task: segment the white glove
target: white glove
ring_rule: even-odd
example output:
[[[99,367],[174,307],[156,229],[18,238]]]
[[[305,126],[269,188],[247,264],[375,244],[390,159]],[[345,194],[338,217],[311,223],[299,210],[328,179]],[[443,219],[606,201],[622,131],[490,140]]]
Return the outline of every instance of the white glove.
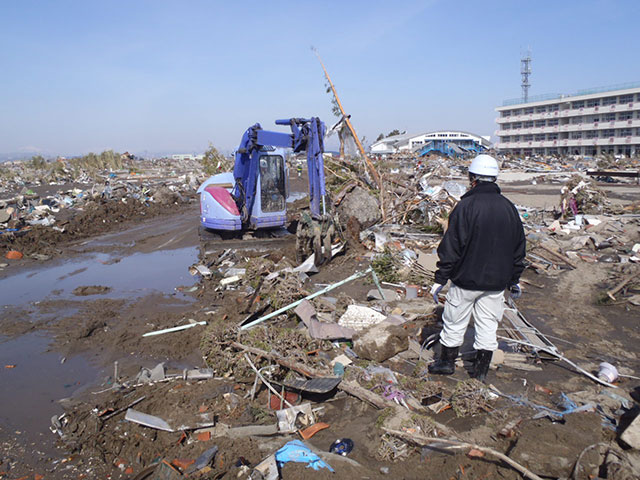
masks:
[[[440,292],[443,288],[443,285],[435,282],[431,288],[430,292],[433,298],[435,303],[438,304],[439,302],[438,296]]]
[[[520,297],[522,293],[521,288],[519,283],[515,285],[512,285],[509,289],[509,291],[511,298],[516,299],[520,298]]]

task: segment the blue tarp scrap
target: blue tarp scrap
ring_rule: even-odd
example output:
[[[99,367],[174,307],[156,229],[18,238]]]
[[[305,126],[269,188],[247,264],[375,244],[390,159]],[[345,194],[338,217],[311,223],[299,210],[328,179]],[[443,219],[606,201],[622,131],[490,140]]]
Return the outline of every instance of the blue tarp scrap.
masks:
[[[289,462],[304,463],[308,464],[308,468],[310,467],[315,470],[319,470],[321,468],[326,468],[334,473],[334,469],[324,461],[300,440],[294,440],[289,442],[282,447],[274,454],[279,467]]]

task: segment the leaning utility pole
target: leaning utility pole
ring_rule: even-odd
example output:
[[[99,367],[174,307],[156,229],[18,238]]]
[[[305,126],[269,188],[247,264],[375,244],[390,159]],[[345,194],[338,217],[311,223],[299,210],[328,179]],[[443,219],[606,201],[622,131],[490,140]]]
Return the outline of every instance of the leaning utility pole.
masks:
[[[381,179],[373,164],[366,154],[364,149],[355,130],[350,121],[350,116],[346,115],[338,96],[337,92],[323,63],[317,51],[314,47],[311,47],[322,67],[325,77],[327,80],[333,93],[335,100],[343,117],[341,121],[345,122],[351,133],[361,154],[363,157],[370,171],[372,176],[379,188],[381,193],[383,189]]]

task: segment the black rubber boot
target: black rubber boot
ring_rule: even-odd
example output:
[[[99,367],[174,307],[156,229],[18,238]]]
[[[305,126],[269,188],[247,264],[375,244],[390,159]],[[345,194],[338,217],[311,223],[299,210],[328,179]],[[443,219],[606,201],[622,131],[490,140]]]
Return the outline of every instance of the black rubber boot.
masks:
[[[483,350],[478,350],[476,354],[476,358],[474,362],[473,372],[471,377],[483,382],[485,381],[490,365],[493,354],[493,351]]]
[[[455,369],[455,361],[458,355],[459,347],[448,347],[441,345],[442,349],[440,357],[435,362],[428,366],[428,371],[433,374],[450,375],[454,373]]]

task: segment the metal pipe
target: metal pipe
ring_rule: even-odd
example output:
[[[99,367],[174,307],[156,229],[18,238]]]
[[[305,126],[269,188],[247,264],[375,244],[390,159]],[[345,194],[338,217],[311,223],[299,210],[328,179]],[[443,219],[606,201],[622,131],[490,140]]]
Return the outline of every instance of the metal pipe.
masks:
[[[572,361],[565,357],[555,348],[550,348],[539,346],[534,345],[530,343],[510,338],[509,337],[497,336],[498,339],[502,339],[508,342],[512,342],[524,345],[537,350],[543,351],[567,363],[586,376],[596,382],[605,386],[613,388],[619,388],[618,386],[602,380],[580,367]]]

